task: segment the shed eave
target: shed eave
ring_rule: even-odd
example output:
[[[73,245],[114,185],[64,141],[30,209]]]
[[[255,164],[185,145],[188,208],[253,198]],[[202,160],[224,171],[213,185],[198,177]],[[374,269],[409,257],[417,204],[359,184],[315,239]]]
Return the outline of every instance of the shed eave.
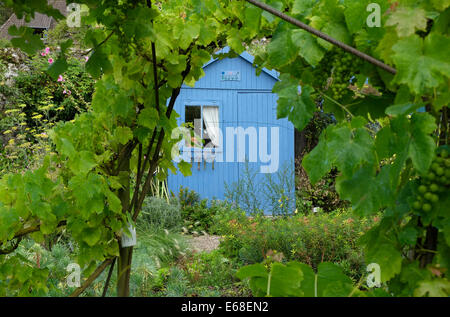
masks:
[[[240,57],[249,63],[253,66],[254,58],[254,56],[253,56],[246,51],[245,51],[239,55]],[[277,71],[273,70],[268,70],[266,67],[261,70],[276,80],[280,80],[279,78],[279,74]],[[229,52],[231,50],[230,49],[227,45],[226,47],[217,52],[215,55],[225,54]],[[204,64],[202,68],[205,68],[211,64],[219,60],[219,58],[211,58],[211,60]]]

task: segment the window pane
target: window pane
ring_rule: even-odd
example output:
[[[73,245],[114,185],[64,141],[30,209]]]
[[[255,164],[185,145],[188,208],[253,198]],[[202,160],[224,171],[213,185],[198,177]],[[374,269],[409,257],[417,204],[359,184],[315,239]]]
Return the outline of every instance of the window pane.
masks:
[[[192,129],[191,138],[191,144],[187,144],[185,145],[189,147],[194,145],[194,141],[196,143],[200,142],[202,125],[201,127],[201,106],[185,106],[185,119],[186,127],[190,129]],[[198,139],[194,139],[194,131],[197,138]]]
[[[203,106],[203,131],[204,129],[203,139],[205,140],[205,144],[211,142],[214,147],[220,146],[219,133],[219,108],[216,106]]]

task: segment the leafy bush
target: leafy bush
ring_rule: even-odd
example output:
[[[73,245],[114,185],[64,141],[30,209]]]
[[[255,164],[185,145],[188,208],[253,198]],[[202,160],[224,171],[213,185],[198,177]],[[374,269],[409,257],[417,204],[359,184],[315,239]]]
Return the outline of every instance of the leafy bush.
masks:
[[[176,266],[170,269],[163,295],[170,296],[249,296],[249,290],[246,283],[239,282],[236,278],[235,274],[239,268],[237,263],[224,257],[219,251],[215,250],[210,253],[191,254],[179,260]]]
[[[318,207],[327,213],[340,208],[345,208],[349,206],[348,202],[344,200],[341,200],[335,188],[335,182],[337,174],[337,170],[334,170],[328,174],[315,184],[311,184],[305,170],[300,166],[297,170],[296,181],[297,185],[296,198],[296,207],[299,213],[309,214],[314,207]],[[299,166],[302,163],[298,163]]]
[[[230,233],[225,236],[220,248],[225,255],[232,258],[236,258],[246,264],[259,263],[264,260],[267,256],[276,252],[286,261],[299,261],[315,268],[321,263],[327,261],[338,264],[344,269],[346,274],[356,279],[362,274],[364,264],[362,250],[357,243],[358,238],[369,229],[374,221],[365,219],[354,219],[341,212],[306,216],[296,216],[285,218],[259,218],[243,223],[232,219],[225,225]]]
[[[209,231],[213,224],[213,218],[215,210],[213,207],[211,209],[208,205],[208,200],[204,199],[198,203],[191,205],[187,205],[182,209],[182,213],[184,221],[184,230],[195,234],[206,233]]]
[[[144,201],[143,207],[138,219],[138,225],[144,228],[150,227],[162,229],[177,229],[181,228],[182,223],[181,207],[177,199],[172,199],[168,202],[167,200],[161,198],[155,197],[146,197]]]
[[[44,57],[40,55],[30,60],[22,61],[19,52],[13,53],[19,57],[14,60],[7,56],[1,55],[4,64],[0,61],[0,83],[3,79],[6,69],[5,63],[15,63],[18,59],[20,64],[26,64],[27,71],[19,71],[14,80],[14,86],[0,85],[0,144],[0,158],[1,174],[24,168],[30,169],[39,160],[43,153],[50,151],[47,132],[58,122],[72,120],[77,114],[87,110],[91,102],[94,85],[94,80],[85,72],[83,63],[73,57],[68,61],[69,67],[61,81],[54,80],[48,76],[45,71],[49,66],[49,58],[56,58],[52,50]],[[16,65],[19,70],[22,66]]]
[[[194,191],[189,189],[189,188],[181,186],[178,194],[178,198],[182,208],[184,209],[186,207],[195,205],[199,203],[200,202],[200,198],[199,194]]]
[[[227,203],[214,200],[209,201],[206,199],[200,200],[200,196],[194,191],[181,187],[178,196],[182,212],[182,217],[184,221],[184,231],[197,234],[204,233],[214,233],[218,228],[214,226],[215,220],[215,216],[219,213],[223,215],[232,209]]]

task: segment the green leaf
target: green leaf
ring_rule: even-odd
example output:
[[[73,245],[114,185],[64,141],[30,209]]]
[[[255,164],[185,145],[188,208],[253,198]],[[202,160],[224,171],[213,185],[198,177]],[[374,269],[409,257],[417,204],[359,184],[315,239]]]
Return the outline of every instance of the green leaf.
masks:
[[[182,161],[178,163],[178,167],[181,172],[184,176],[191,176],[192,174],[192,164],[188,163],[184,161]]]
[[[335,264],[327,262],[323,262],[318,265],[317,282],[317,288],[316,293],[318,297],[327,296],[327,293],[330,294],[332,290],[334,296],[348,296],[352,288],[352,280],[343,273],[342,269]],[[338,284],[340,289],[338,292],[336,289],[336,284]]]
[[[138,117],[138,124],[142,126],[152,130],[157,126],[159,118],[159,114],[155,108],[149,108],[149,107],[142,110]]]
[[[392,244],[386,243],[380,243],[376,245],[371,245],[366,251],[366,263],[376,263],[380,265],[381,275],[381,282],[383,283],[388,281],[391,279],[401,271],[402,263],[402,257],[401,252],[396,249]]]
[[[336,39],[346,44],[350,44],[352,40],[352,39],[344,23],[340,22],[331,21],[327,21],[321,31],[335,39]],[[327,50],[329,50],[333,48],[333,44],[330,43],[320,38],[317,40],[319,44]]]
[[[120,126],[116,128],[114,132],[114,138],[121,144],[125,144],[130,140],[133,138],[133,131],[128,127],[124,127]]]
[[[399,7],[391,14],[386,22],[385,26],[396,26],[396,31],[399,37],[405,37],[409,36],[413,34],[418,30],[426,31],[425,30],[427,26],[427,21],[425,9],[419,8],[403,7]]]
[[[434,156],[435,144],[433,138],[429,135],[437,128],[434,117],[427,113],[414,113],[411,119],[411,141],[409,149],[409,156],[410,156],[414,166],[417,170],[424,173],[429,167]]]
[[[321,61],[324,56],[325,52],[322,47],[318,45],[316,38],[308,32],[300,29],[295,29],[297,30],[292,30],[292,40],[294,44],[298,47],[300,56],[302,56],[310,65],[315,66]]]
[[[14,46],[19,48],[25,52],[30,55],[34,55],[36,52],[44,47],[44,45],[39,35],[33,33],[34,31],[33,29],[28,27],[22,26],[19,28],[13,24],[8,30],[8,34],[15,37],[11,39],[11,42]]]
[[[253,277],[265,277],[269,276],[267,270],[264,265],[260,264],[255,264],[251,265],[248,265],[241,268],[239,270],[236,274],[237,277],[242,280]]]
[[[297,130],[302,131],[309,122],[313,116],[316,109],[316,105],[312,99],[310,94],[315,90],[310,86],[306,86],[302,88],[301,95],[293,100],[293,108],[291,112],[288,117],[288,118],[294,125]],[[282,103],[281,99],[279,102]]]
[[[303,130],[313,116],[316,109],[316,106],[314,102],[311,98],[311,93],[313,92],[313,88],[309,86],[302,87],[301,95],[299,92],[298,82],[287,74],[282,74],[279,81],[274,85],[273,90],[278,96],[277,117],[278,119],[287,117],[299,131]]]
[[[63,74],[68,68],[68,66],[67,62],[65,58],[59,58],[48,68],[47,72],[51,78],[55,80],[57,79],[59,75]]]
[[[408,102],[408,103],[393,105],[386,108],[386,113],[387,115],[396,116],[409,114],[415,111],[419,108],[423,106],[423,104],[420,104]]]
[[[279,263],[273,263],[271,268],[270,279],[270,287],[268,287],[269,296],[276,297],[299,296],[303,296],[303,292],[300,287],[301,283],[303,279],[303,273],[298,267],[294,266],[286,265]]]
[[[109,60],[107,55],[99,48],[91,55],[87,63],[86,64],[86,70],[95,78],[99,78],[102,74],[110,72],[112,70],[112,66]]]
[[[345,20],[348,28],[351,33],[358,33],[367,26],[367,18],[371,12],[366,11],[369,4],[374,2],[373,0],[360,0],[356,1],[352,0],[345,0],[344,3],[346,8],[344,9]],[[388,6],[386,0],[379,0],[375,2],[381,7],[381,14],[382,16]]]
[[[312,184],[315,184],[331,170],[333,163],[331,159],[328,155],[327,146],[325,137],[325,133],[322,133],[319,139],[319,142],[310,153],[306,154],[302,161],[303,166],[307,172],[310,180]]]
[[[429,281],[424,281],[419,283],[419,287],[414,290],[414,296],[419,297],[427,296],[432,297],[448,297],[450,294],[450,281],[444,278],[440,279],[436,279]]]
[[[408,85],[411,91],[417,94],[421,94],[428,89],[434,88],[445,83],[450,72],[450,62],[446,53],[450,50],[450,39],[446,36],[432,33],[423,40],[418,35],[413,35],[399,40],[392,48],[394,52],[393,60],[397,68],[397,74],[394,78],[395,83]]]
[[[91,247],[97,244],[100,240],[102,233],[100,229],[101,228],[86,228],[83,230],[82,237],[83,237],[82,240],[88,244]]]
[[[415,228],[411,227],[407,227],[399,233],[399,236],[398,236],[400,243],[409,245],[413,245],[415,244],[417,240],[418,232]]]
[[[75,156],[71,159],[69,165],[71,170],[76,174],[86,174],[97,165],[94,156],[92,152],[84,151],[79,151],[81,152],[77,152]]]
[[[134,105],[132,98],[124,93],[119,93],[114,100],[111,105],[112,109],[112,114],[115,116],[119,116],[123,118],[127,118],[130,113],[133,109],[133,105]]]
[[[313,8],[317,1],[315,0],[295,0],[292,9],[292,14],[297,15],[299,14],[303,16],[309,16],[311,13]]]
[[[68,157],[73,157],[75,154],[75,149],[71,142],[68,140],[64,138],[59,138],[59,140],[57,142],[59,141],[60,144],[59,149],[60,153],[67,156]]]
[[[297,45],[293,42],[292,37],[292,31],[288,29],[279,31],[275,34],[272,40],[267,47],[269,62],[272,67],[282,67],[294,61],[297,57],[299,49]]]

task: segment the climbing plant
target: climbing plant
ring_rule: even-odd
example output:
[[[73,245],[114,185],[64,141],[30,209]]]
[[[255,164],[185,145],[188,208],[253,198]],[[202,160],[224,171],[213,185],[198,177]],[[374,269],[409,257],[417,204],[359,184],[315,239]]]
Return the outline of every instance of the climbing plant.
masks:
[[[270,38],[270,44],[255,59],[256,66],[279,70],[281,76],[273,91],[278,94],[278,118],[287,117],[301,131],[317,110],[333,113],[338,122],[322,131],[318,145],[305,157],[303,164],[312,182],[317,182],[334,167],[340,172],[335,186],[341,198],[350,201],[355,215],[370,215],[383,210],[383,219],[363,238],[368,263],[374,262],[380,264],[382,284],[394,295],[448,295],[450,286],[448,279],[450,234],[449,202],[448,131],[447,108],[450,64],[446,55],[450,45],[448,30],[450,1],[377,0],[380,23],[377,27],[377,9],[371,14],[366,8],[373,0],[269,0],[266,4],[376,58],[396,69],[391,73],[345,52],[329,43],[245,1],[217,0],[170,0],[153,3],[149,1],[77,0],[89,8],[89,13],[82,20],[96,26],[87,32],[86,39],[92,48],[86,68],[97,80],[91,110],[78,116],[74,121],[58,124],[50,134],[56,150],[38,170],[3,177],[0,183],[0,233],[1,249],[0,264],[0,293],[6,288],[20,295],[37,294],[46,290],[46,271],[29,266],[13,252],[24,235],[31,234],[36,240],[64,225],[80,246],[78,263],[93,273],[73,295],[77,295],[118,257],[118,295],[127,296],[132,249],[120,247],[120,232],[137,217],[155,171],[160,167],[158,176],[163,180],[169,170],[177,171],[170,157],[172,146],[179,140],[169,137],[177,122],[173,107],[182,84],[193,85],[203,74],[202,67],[218,47],[229,45],[233,53],[240,53],[256,38]],[[60,13],[47,6],[46,0],[13,2],[9,0],[4,2],[20,17],[39,12],[61,18]],[[12,27],[9,32],[16,37],[11,43],[31,54],[43,48],[42,43],[29,29]],[[71,39],[60,45],[60,54],[47,71],[55,79],[66,71]],[[189,174],[189,163],[181,162],[177,167],[185,174]],[[319,108],[316,99],[324,99]],[[136,187],[130,186],[132,176]]]
[[[23,237],[27,235],[38,241],[63,225],[79,246],[77,262],[89,276],[84,284],[73,293],[78,295],[107,267],[117,260],[118,270],[117,288],[119,296],[128,296],[132,247],[121,248],[121,231],[128,232],[128,224],[135,221],[141,209],[146,194],[151,190],[154,174],[160,179],[165,179],[168,170],[177,171],[171,158],[172,147],[180,140],[176,135],[173,139],[171,134],[176,125],[177,114],[172,110],[183,83],[191,85],[203,75],[202,67],[210,58],[215,49],[234,41],[233,32],[237,31],[241,22],[231,14],[237,7],[227,7],[227,2],[169,1],[153,3],[149,1],[78,1],[89,8],[89,14],[83,17],[84,22],[95,26],[87,32],[85,42],[92,48],[86,56],[86,69],[97,81],[90,110],[79,115],[73,121],[58,124],[49,133],[55,152],[47,157],[42,168],[22,174],[6,174],[0,181],[0,270],[0,294],[38,295],[45,291],[47,272],[43,269],[34,268],[14,252]],[[5,1],[6,5],[12,8],[18,17],[28,19],[36,12],[62,18],[59,12],[47,6],[47,0],[39,1]],[[40,39],[29,28],[12,26],[8,32],[14,36],[11,43],[31,55],[44,48]],[[70,39],[61,43],[59,52],[46,72],[55,80],[64,78],[73,41]],[[190,164],[181,161],[177,167],[185,174],[190,173]]]
[[[450,213],[448,208],[450,187],[448,113],[450,61],[444,52],[450,47],[449,28],[450,1],[376,1],[379,10],[367,10],[371,1],[340,1],[336,0],[310,1],[266,1],[269,5],[338,40],[378,59],[395,70],[391,73],[353,55],[285,21],[279,21],[267,50],[255,59],[260,67],[275,68],[281,72],[281,80],[273,89],[279,95],[278,116],[289,118],[299,130],[303,129],[318,108],[313,101],[318,99],[324,102],[318,109],[334,114],[338,123],[328,126],[320,136],[318,145],[304,158],[303,165],[314,184],[336,167],[339,172],[335,186],[341,198],[350,201],[355,215],[366,216],[383,211],[382,221],[363,237],[367,263],[378,263],[381,269],[381,282],[390,293],[399,296],[448,296],[450,289],[448,278],[450,248]],[[267,22],[268,15],[263,14],[252,24],[260,28]],[[378,26],[373,23],[378,17],[380,21]]]

